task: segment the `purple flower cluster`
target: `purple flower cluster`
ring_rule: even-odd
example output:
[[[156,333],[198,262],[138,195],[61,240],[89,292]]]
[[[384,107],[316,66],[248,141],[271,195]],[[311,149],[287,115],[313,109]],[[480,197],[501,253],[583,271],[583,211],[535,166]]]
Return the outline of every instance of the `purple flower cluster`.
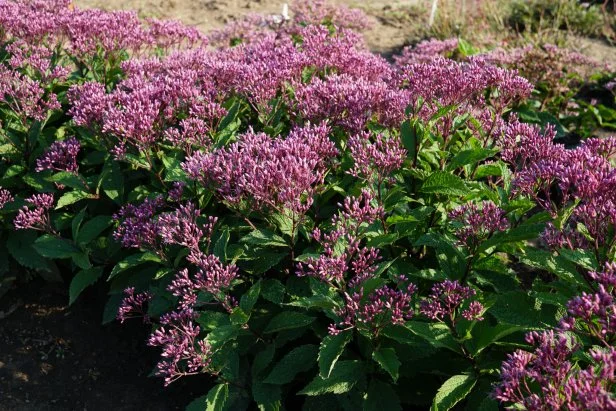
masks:
[[[204,339],[199,340],[200,327],[194,323],[197,314],[190,309],[180,311],[166,314],[160,318],[161,326],[151,335],[148,341],[148,345],[156,347],[162,347],[161,359],[157,365],[157,375],[164,377],[166,386],[184,376],[206,372],[211,362],[211,348]]]
[[[66,139],[54,142],[37,161],[36,171],[51,170],[58,171],[77,172],[78,169],[77,158],[80,148],[80,142],[74,137],[70,137]]]
[[[549,126],[543,134],[537,126],[523,125],[514,119],[507,127],[503,137],[499,142],[502,152],[502,158],[513,166],[516,171],[512,184],[514,193],[528,196],[556,217],[560,211],[574,203],[576,204],[570,216],[558,229],[553,225],[549,225],[542,237],[548,246],[557,247],[577,248],[589,245],[596,249],[606,246],[610,247],[613,241],[610,234],[616,225],[616,170],[610,160],[616,150],[616,138],[587,139],[579,146],[573,149],[567,149],[550,141],[555,135],[554,129]],[[584,227],[584,232],[580,231],[580,225]]]
[[[0,104],[6,104],[19,116],[24,125],[28,118],[41,121],[45,119],[49,112],[60,108],[60,105],[55,94],[51,94],[46,92],[40,83],[16,71],[7,68],[3,65],[0,65]]]
[[[49,210],[54,206],[54,198],[53,194],[36,194],[24,200],[35,208],[30,208],[27,206],[23,206],[19,211],[14,220],[14,225],[16,229],[33,229],[53,233],[54,231],[51,225]]]
[[[414,46],[409,46],[404,48],[399,55],[394,56],[395,64],[401,67],[412,64],[431,63],[436,57],[451,57],[451,55],[458,47],[459,41],[456,37],[451,39],[444,40],[432,39],[423,41]]]
[[[231,287],[233,282],[238,275],[238,268],[234,265],[224,265],[217,256],[209,254],[205,254],[198,251],[192,251],[189,255],[188,260],[198,268],[197,273],[191,276],[188,269],[183,269],[178,272],[168,289],[173,295],[180,298],[180,306],[183,309],[195,307],[198,303],[199,293],[208,293],[228,311],[231,312],[236,304],[235,300],[226,293]]]
[[[121,243],[123,247],[130,248],[140,248],[152,250],[159,250],[159,224],[155,216],[165,203],[161,195],[153,199],[147,198],[142,204],[138,205],[129,204],[125,206],[114,216],[114,220],[119,223],[113,234],[114,238]]]
[[[153,299],[153,295],[149,292],[135,293],[135,287],[130,287],[124,290],[125,297],[123,299],[118,310],[116,318],[122,323],[130,318],[143,318],[144,323],[149,323],[150,319],[147,313],[146,304]]]
[[[14,201],[14,198],[9,190],[0,187],[0,210],[8,203]]]
[[[557,329],[540,333],[534,332],[528,334],[525,340],[535,348],[533,352],[519,350],[509,355],[507,360],[502,364],[500,384],[496,388],[494,395],[500,401],[523,406],[530,410],[559,409],[584,410],[599,410],[616,409],[616,399],[613,394],[616,382],[616,349],[612,346],[616,340],[616,328],[613,324],[616,320],[616,265],[610,262],[603,271],[590,273],[590,278],[598,283],[597,291],[583,294],[572,299],[567,305],[567,314],[561,321]],[[586,351],[588,360],[585,368],[580,364],[575,365],[575,360],[581,357],[576,353],[585,347],[572,341],[572,336],[576,336],[582,341],[589,337],[596,345]]]
[[[235,204],[247,201],[252,209],[267,208],[284,212],[288,211],[302,216],[312,204],[314,191],[322,182],[330,161],[337,153],[334,143],[328,139],[329,128],[323,124],[318,126],[309,125],[292,130],[286,139],[270,137],[263,133],[254,133],[250,131],[238,137],[239,141],[225,148],[209,153],[198,152],[188,158],[183,167],[191,178],[215,189],[226,203]]]
[[[376,337],[385,326],[392,324],[402,324],[412,318],[414,314],[412,300],[417,289],[415,285],[410,283],[405,287],[402,283],[407,282],[406,277],[400,275],[398,286],[395,288],[384,286],[377,289],[365,297],[363,288],[351,295],[345,292],[345,306],[335,313],[342,318],[338,323],[332,324],[328,328],[330,335],[336,335],[342,331],[354,328],[366,328]]]
[[[358,197],[347,197],[339,214],[332,218],[333,231],[323,234],[319,228],[314,230],[313,237],[323,248],[322,254],[317,258],[311,257],[298,265],[297,276],[311,276],[342,290],[348,287],[359,287],[365,280],[372,278],[377,268],[376,264],[380,259],[378,250],[374,248],[361,246],[362,230],[370,224],[383,216],[383,208],[372,204],[374,197],[369,191],[365,191]],[[343,245],[342,249],[337,245]]]
[[[391,87],[385,81],[371,81],[345,74],[334,74],[322,79],[316,76],[307,84],[296,83],[294,97],[295,109],[301,117],[315,122],[327,120],[334,125],[341,126],[352,132],[362,131],[369,120],[376,120],[381,124],[388,126],[394,126],[402,121],[407,101],[406,93],[402,92]]]
[[[509,222],[505,216],[505,211],[500,208],[490,201],[484,201],[479,205],[472,203],[468,203],[458,207],[449,213],[449,219],[456,223],[455,234],[461,243],[473,250],[492,235],[497,232],[503,231],[509,228]]]
[[[161,214],[157,221],[158,227],[158,232],[164,244],[176,244],[186,247],[192,251],[197,251],[202,238],[210,238],[212,231],[217,219],[213,217],[209,217],[209,221],[205,227],[201,227],[197,221],[200,215],[200,211],[190,202],[185,205],[179,205],[177,209],[172,212]]]
[[[476,295],[475,289],[462,285],[457,281],[446,280],[434,285],[428,298],[422,301],[420,305],[420,313],[432,320],[445,321],[454,327],[459,319],[460,315],[467,320],[472,321],[482,321],[484,308],[482,304],[475,300],[468,303],[466,309],[462,309],[464,304]]]
[[[365,131],[349,138],[348,143],[348,147],[355,164],[349,172],[352,176],[376,182],[378,186],[383,182],[394,172],[401,168],[403,163],[407,156],[407,152],[402,146],[399,138],[393,137],[388,138],[381,134],[374,137],[374,142],[371,141],[370,134]]]

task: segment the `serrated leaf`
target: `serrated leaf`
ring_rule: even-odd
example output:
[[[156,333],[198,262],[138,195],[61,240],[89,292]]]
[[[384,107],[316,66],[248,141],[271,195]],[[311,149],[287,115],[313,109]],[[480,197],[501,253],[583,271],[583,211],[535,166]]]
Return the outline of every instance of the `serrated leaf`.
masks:
[[[88,244],[93,240],[107,228],[112,224],[112,218],[108,216],[99,215],[86,222],[78,231],[76,242],[79,244]]]
[[[85,199],[92,199],[97,197],[87,192],[78,190],[74,190],[66,193],[60,197],[56,205],[55,209],[57,210]]]
[[[446,325],[441,323],[428,323],[417,321],[409,321],[403,326],[416,335],[425,339],[430,344],[436,348],[446,348],[456,353],[460,354],[462,353],[459,345]]]
[[[336,335],[327,335],[321,342],[318,356],[319,372],[320,376],[325,379],[329,378],[330,375],[335,366],[338,359],[343,352],[346,345],[350,342],[353,335],[349,329]]]
[[[39,254],[33,247],[34,242],[37,237],[36,231],[28,230],[14,231],[10,233],[6,242],[6,247],[10,255],[21,265],[28,268],[47,273],[47,277],[51,281],[63,281],[58,272],[56,267],[48,260]]]
[[[450,162],[447,167],[448,171],[452,171],[460,167],[468,165],[473,165],[477,163],[493,156],[499,151],[494,149],[477,148],[473,148],[460,151],[455,156]]]
[[[230,233],[228,228],[225,228],[218,239],[214,245],[213,254],[223,261],[227,261],[227,245],[229,241],[230,237]]]
[[[85,288],[95,283],[101,276],[103,272],[102,267],[93,267],[93,268],[82,270],[77,273],[73,278],[70,285],[69,290],[69,305],[71,305]]]
[[[82,191],[88,191],[87,187],[84,183],[83,177],[73,173],[65,171],[61,171],[61,172],[54,174],[47,179],[48,181],[52,182],[76,189]]]
[[[401,411],[402,409],[398,395],[391,385],[381,381],[374,379],[370,382],[365,402],[364,400],[363,409],[365,411]]]
[[[77,236],[78,231],[84,218],[86,213],[87,207],[84,207],[73,219],[71,223],[71,231],[73,240],[75,240]]]
[[[284,300],[286,292],[286,288],[279,280],[273,279],[267,279],[262,282],[261,290],[261,294],[263,297],[265,299],[276,304],[281,304]]]
[[[240,300],[240,307],[245,313],[249,314],[252,310],[258,299],[261,289],[261,281],[257,281],[245,294],[243,294]]]
[[[489,325],[485,322],[481,322],[473,328],[473,337],[472,344],[473,348],[472,352],[475,356],[482,352],[488,346],[513,333],[523,330],[524,328],[516,325],[502,324],[497,324],[494,326]]]
[[[460,375],[455,375],[444,382],[437,392],[430,409],[432,411],[447,411],[451,409],[460,401],[468,395],[476,384],[476,378],[471,375],[462,374]]]
[[[102,186],[103,190],[108,197],[117,204],[121,204],[124,193],[124,180],[120,166],[113,158],[109,157],[105,162],[101,176],[101,180],[99,184]]]
[[[399,374],[399,369],[401,362],[399,361],[395,351],[393,348],[381,348],[374,351],[372,356],[373,360],[377,362],[392,378],[396,382],[398,378]]]
[[[292,350],[277,363],[267,377],[263,382],[270,384],[283,385],[292,381],[298,373],[307,371],[313,367],[317,358],[318,348],[314,345],[302,345]]]
[[[108,281],[114,278],[118,274],[123,271],[136,266],[146,263],[151,262],[156,263],[160,263],[161,261],[160,257],[150,252],[143,252],[145,253],[134,254],[129,256],[115,265],[110,274]]]
[[[360,361],[338,361],[334,369],[331,373],[329,378],[324,379],[319,375],[298,393],[302,395],[315,396],[329,393],[336,394],[342,394],[350,391],[359,381],[363,376],[362,365]]]
[[[244,236],[241,240],[240,238],[240,243],[243,243],[260,247],[289,247],[284,238],[270,231],[266,230],[255,230]]]
[[[464,196],[469,194],[470,192],[461,178],[453,174],[442,171],[436,171],[429,176],[424,182],[421,188],[421,192],[436,194],[442,194],[450,196]]]
[[[218,384],[211,389],[208,393],[206,399],[206,404],[205,411],[221,411],[225,410],[225,406],[227,405],[227,401],[229,396],[229,389],[228,384]]]
[[[484,251],[491,247],[508,243],[536,239],[545,229],[545,224],[527,224],[525,225],[521,225],[503,232],[497,232],[489,239],[485,241],[478,247],[478,251]]]
[[[293,311],[285,311],[275,316],[270,322],[264,331],[264,333],[272,333],[284,330],[292,329],[297,328],[304,327],[313,323],[315,318],[299,312]]]
[[[67,258],[71,258],[74,254],[79,253],[79,250],[70,242],[64,239],[47,234],[45,234],[37,239],[34,243],[34,247],[39,254],[45,257],[57,259]]]

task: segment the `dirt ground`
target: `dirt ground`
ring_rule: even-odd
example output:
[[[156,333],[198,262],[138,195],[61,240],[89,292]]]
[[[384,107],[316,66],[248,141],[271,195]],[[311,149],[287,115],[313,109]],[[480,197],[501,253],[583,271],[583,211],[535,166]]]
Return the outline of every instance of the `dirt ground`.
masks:
[[[162,378],[147,378],[157,360],[159,352],[146,346],[147,330],[138,320],[132,323],[101,325],[102,311],[105,301],[104,284],[89,290],[71,307],[67,306],[66,285],[45,283],[39,280],[22,285],[0,299],[0,411],[125,411],[142,410],[163,411],[184,410],[188,403],[204,393],[199,387],[210,377],[202,376],[183,379],[164,389]]]
[[[108,9],[129,9],[136,10],[142,17],[171,18],[180,20],[187,24],[195,26],[205,32],[217,28],[244,15],[252,13],[280,14],[285,0],[130,0],[74,0],[75,5],[82,8],[92,7]],[[366,41],[373,51],[386,53],[402,46],[406,43],[410,29],[409,25],[404,23],[406,17],[415,10],[425,6],[426,0],[400,0],[378,1],[343,0],[328,0],[332,4],[345,4],[351,7],[361,8],[369,15],[375,18],[374,28],[365,33]]]
[[[83,8],[124,9],[136,10],[142,17],[151,17],[176,19],[200,29],[205,32],[222,27],[227,23],[252,13],[276,14],[281,12],[284,3],[294,1],[274,0],[74,0],[75,6]],[[417,26],[426,24],[427,7],[431,4],[431,0],[387,0],[383,1],[353,0],[328,0],[332,4],[342,4],[363,10],[374,19],[374,25],[372,29],[364,33],[367,44],[375,52],[388,55],[407,45],[412,34],[417,32]],[[570,47],[600,61],[616,65],[616,49],[600,40],[583,38],[572,38],[569,42]]]

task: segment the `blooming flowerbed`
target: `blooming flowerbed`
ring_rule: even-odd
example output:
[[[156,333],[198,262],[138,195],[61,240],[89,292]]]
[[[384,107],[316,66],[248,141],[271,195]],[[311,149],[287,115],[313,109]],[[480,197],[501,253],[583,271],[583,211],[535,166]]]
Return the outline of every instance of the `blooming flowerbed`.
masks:
[[[141,20],[133,13],[73,9],[68,1],[0,0],[0,276],[16,270],[70,282],[70,302],[95,281],[107,281],[110,296],[105,321],[139,319],[153,328],[147,344],[162,350],[154,372],[168,385],[180,378],[203,378],[204,393],[190,406],[196,409],[407,409],[497,409],[500,405],[530,409],[616,409],[615,398],[616,174],[613,161],[616,139],[588,138],[571,148],[553,142],[564,129],[558,115],[571,99],[572,78],[559,66],[541,76],[529,78],[554,61],[575,61],[594,67],[592,62],[553,47],[476,54],[462,42],[427,43],[404,51],[393,63],[367,50],[358,31],[371,23],[361,13],[315,1],[294,4],[290,16],[250,17],[207,36],[176,22]]]

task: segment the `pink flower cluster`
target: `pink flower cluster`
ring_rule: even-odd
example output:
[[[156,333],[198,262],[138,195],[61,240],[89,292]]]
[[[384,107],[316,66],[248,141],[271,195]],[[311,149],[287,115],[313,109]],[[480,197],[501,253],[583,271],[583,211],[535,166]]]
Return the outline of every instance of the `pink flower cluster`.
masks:
[[[406,287],[402,284],[407,281],[406,276],[399,276],[398,285],[395,289],[386,285],[373,291],[365,297],[363,287],[351,295],[345,291],[344,296],[346,305],[335,313],[342,318],[340,322],[329,325],[328,330],[331,335],[336,335],[345,330],[360,327],[367,327],[374,336],[378,336],[379,332],[386,326],[392,324],[402,324],[412,318],[414,314],[412,299],[417,290],[416,286],[410,282]]]
[[[394,56],[395,64],[401,67],[412,64],[431,63],[436,57],[451,57],[451,55],[458,47],[460,41],[456,38],[444,40],[432,39],[423,41],[414,46],[409,46],[404,48],[399,55]]]
[[[322,181],[330,163],[329,159],[336,156],[337,152],[334,143],[328,139],[329,128],[324,125],[309,125],[292,130],[286,139],[270,137],[263,133],[248,132],[238,137],[239,141],[225,148],[208,153],[197,152],[187,159],[183,167],[191,178],[215,189],[226,202],[237,205],[247,201],[253,209],[267,208],[283,212],[286,210],[302,216],[312,204],[315,191]]]
[[[206,372],[211,362],[211,348],[204,339],[199,339],[200,327],[195,324],[196,313],[190,309],[180,311],[166,314],[160,318],[161,326],[151,335],[148,341],[148,345],[156,347],[162,347],[161,359],[157,365],[157,375],[164,377],[166,386],[184,376]]]
[[[531,410],[557,409],[580,410],[601,410],[616,409],[616,399],[613,394],[616,382],[616,348],[612,347],[616,339],[616,328],[613,324],[616,319],[616,265],[610,262],[603,271],[590,273],[590,277],[598,282],[597,292],[583,294],[569,301],[567,308],[568,313],[561,321],[556,331],[536,332],[529,333],[525,340],[535,348],[533,352],[518,350],[508,356],[501,369],[501,381],[494,393],[495,397],[502,402],[519,405]],[[586,352],[588,359],[586,367],[574,365],[574,360],[582,346],[572,340],[572,335],[581,337],[580,342],[589,337],[593,343],[599,343]]]
[[[149,323],[150,319],[147,313],[146,304],[153,299],[153,295],[149,292],[135,293],[135,287],[130,287],[124,290],[125,297],[122,299],[116,318],[122,323],[130,318],[143,318],[144,323]]]
[[[50,233],[54,233],[49,214],[49,210],[54,206],[54,198],[53,194],[36,194],[24,200],[35,208],[24,206],[20,209],[14,220],[14,225],[16,229],[31,229],[38,230]]]
[[[322,233],[320,229],[316,228],[313,233],[313,237],[323,248],[323,252],[318,258],[311,257],[298,265],[297,276],[311,276],[342,290],[348,287],[358,287],[367,279],[372,278],[377,268],[376,264],[380,259],[378,250],[374,248],[361,246],[362,231],[370,224],[384,216],[383,207],[373,205],[374,196],[371,192],[365,191],[358,197],[346,197],[340,213],[332,218],[333,230],[328,233]],[[339,244],[344,246],[340,252]]]
[[[458,207],[449,213],[449,219],[456,223],[455,234],[461,243],[473,250],[483,242],[497,232],[503,231],[509,228],[509,222],[505,216],[505,211],[500,208],[490,201],[484,201],[479,205],[472,203],[468,203]]]
[[[23,125],[26,124],[27,119],[32,119],[41,121],[45,119],[50,111],[59,109],[60,105],[55,94],[47,92],[40,83],[27,76],[23,75],[0,64],[0,104],[7,104],[13,112],[17,114]]]
[[[502,158],[513,166],[516,171],[512,182],[514,193],[522,194],[530,197],[555,217],[562,210],[575,202],[576,204],[568,220],[558,229],[550,224],[542,237],[550,247],[578,248],[589,244],[595,248],[612,245],[610,232],[616,227],[616,171],[610,159],[616,151],[616,138],[587,139],[579,146],[570,150],[551,142],[555,134],[554,129],[549,126],[543,134],[537,126],[524,125],[514,120],[508,125],[504,136],[499,143],[502,149]],[[582,233],[579,229],[580,224],[584,226],[586,234]]]
[[[80,142],[74,137],[70,137],[64,140],[55,141],[43,155],[37,160],[36,171],[39,172],[45,170],[64,171],[76,173],[78,169],[77,158],[80,148]]]
[[[159,224],[155,216],[165,203],[161,195],[153,199],[148,198],[140,205],[127,204],[114,216],[114,220],[119,223],[113,234],[114,238],[121,243],[123,247],[130,248],[140,248],[152,250],[159,250]]]
[[[9,190],[0,187],[0,210],[8,203],[14,201],[14,198]]]
[[[379,187],[393,173],[402,167],[407,154],[406,150],[403,148],[399,138],[393,137],[388,138],[381,134],[379,134],[372,139],[369,132],[363,132],[349,138],[347,143],[352,157],[355,164],[348,173],[355,177],[364,179],[375,182]]]
[[[479,321],[484,320],[482,316],[484,309],[483,305],[478,301],[474,300],[466,304],[476,293],[474,289],[463,285],[456,281],[446,280],[434,285],[428,298],[422,301],[420,305],[420,313],[432,320],[442,321],[446,321],[454,327],[458,320],[460,315],[467,320],[472,321]],[[462,309],[463,305],[467,305],[466,309]]]

